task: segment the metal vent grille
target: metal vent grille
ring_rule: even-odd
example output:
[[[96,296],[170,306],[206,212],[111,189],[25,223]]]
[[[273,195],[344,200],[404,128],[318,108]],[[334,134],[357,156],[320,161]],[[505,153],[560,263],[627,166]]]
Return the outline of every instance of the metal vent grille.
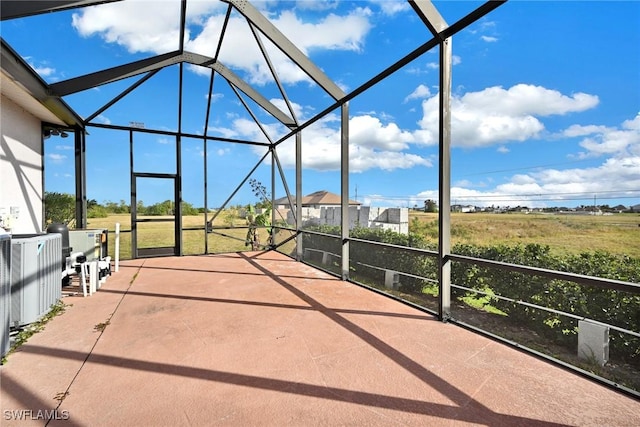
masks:
[[[50,310],[51,306],[57,302],[61,296],[62,273],[60,263],[62,249],[61,234],[52,234],[28,236],[14,236],[12,240],[11,261],[12,268],[11,275],[11,305],[10,320],[11,326],[19,327],[36,321]]]

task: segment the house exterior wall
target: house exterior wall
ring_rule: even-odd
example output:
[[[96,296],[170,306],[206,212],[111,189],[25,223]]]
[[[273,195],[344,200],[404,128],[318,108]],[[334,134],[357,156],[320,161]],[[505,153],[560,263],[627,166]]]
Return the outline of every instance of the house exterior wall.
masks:
[[[349,206],[349,214],[350,230],[356,227],[373,228],[387,230],[391,230],[403,234],[408,234],[409,219],[407,208],[389,208],[362,206]],[[320,208],[302,207],[302,226],[309,226],[322,225],[339,226],[341,223],[341,207],[324,207]],[[294,225],[293,213],[288,211],[287,220],[289,224]]]
[[[8,98],[2,95],[0,102],[0,214],[4,226],[10,228],[12,234],[28,234],[42,232],[43,216],[43,161],[41,127],[40,120],[27,112]]]

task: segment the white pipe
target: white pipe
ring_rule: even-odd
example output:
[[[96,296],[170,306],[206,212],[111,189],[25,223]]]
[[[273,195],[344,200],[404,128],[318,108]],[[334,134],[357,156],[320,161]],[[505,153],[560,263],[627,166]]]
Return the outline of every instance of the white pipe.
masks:
[[[91,261],[89,264],[89,295],[91,295],[97,291],[98,287],[99,278],[99,274],[98,261]]]
[[[115,226],[115,272],[119,272],[119,259],[120,233],[120,223],[116,223]]]

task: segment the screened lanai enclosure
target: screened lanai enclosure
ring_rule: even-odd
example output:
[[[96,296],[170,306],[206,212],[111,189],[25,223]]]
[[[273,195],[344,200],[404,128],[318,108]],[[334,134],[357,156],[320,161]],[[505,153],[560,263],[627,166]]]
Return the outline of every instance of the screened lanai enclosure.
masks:
[[[463,59],[470,64],[487,54],[486,46],[474,45],[468,35],[484,32],[483,41],[493,42],[495,19],[508,19],[509,2],[281,2],[277,14],[269,3],[242,0],[84,1],[2,1],[2,85],[21,87],[53,115],[42,123],[42,141],[46,160],[44,188],[63,175],[75,198],[75,227],[92,227],[91,206],[106,200],[120,208],[121,247],[132,258],[193,255],[272,249],[348,281],[538,355],[636,397],[640,388],[640,292],[638,259],[594,254],[584,264],[560,262],[543,245],[520,245],[517,235],[512,248],[451,244],[457,229],[451,214],[465,202],[452,197],[452,168],[465,169],[474,158],[452,155],[452,145],[467,147],[462,140],[506,131],[500,118],[456,134],[452,127],[452,103],[463,86],[513,85],[512,90],[535,90],[519,82],[500,82],[501,70],[518,66],[516,56],[499,58],[491,76],[475,74],[456,82],[454,69],[462,60],[456,53],[457,42],[471,53]],[[406,212],[426,206],[425,199],[438,201],[430,217],[431,239],[417,238],[410,228],[420,224]],[[384,197],[362,172],[372,170],[399,195]],[[542,34],[541,23],[531,22],[531,34],[539,34],[539,54],[543,59],[544,44],[553,42],[553,30]],[[55,64],[34,62],[34,47],[60,53]],[[370,30],[379,36],[380,47],[372,54],[363,48],[363,34]],[[328,205],[307,203],[306,195],[324,191],[335,196]],[[421,76],[423,83],[408,93],[398,89],[407,76]],[[409,181],[433,190],[408,197],[400,194]],[[402,33],[385,32],[385,22],[402,18]],[[322,223],[308,219],[313,207],[332,219]],[[373,29],[367,18],[375,7],[385,11]],[[77,37],[56,31],[60,22],[70,23]],[[553,73],[553,62],[542,60],[538,74]],[[406,234],[389,227],[393,215],[406,227]],[[558,240],[580,239],[578,228]],[[492,169],[509,170],[497,159]],[[98,51],[90,41],[98,39],[104,42]],[[594,195],[581,195],[589,206]],[[385,207],[371,217],[375,204]],[[419,122],[417,131],[402,130]],[[342,25],[327,25],[340,16]],[[519,44],[503,34],[504,43]],[[394,19],[393,9],[405,11]],[[68,168],[59,169],[66,158]]]

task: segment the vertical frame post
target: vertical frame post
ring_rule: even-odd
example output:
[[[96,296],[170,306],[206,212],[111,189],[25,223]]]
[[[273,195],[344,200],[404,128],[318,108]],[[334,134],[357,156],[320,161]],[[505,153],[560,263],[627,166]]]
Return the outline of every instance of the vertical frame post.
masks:
[[[181,148],[182,130],[182,114],[183,92],[184,63],[181,62],[179,70],[178,111],[178,134],[176,137],[176,171],[175,192],[174,225],[175,231],[174,235],[175,247],[175,255],[179,256],[183,256],[182,209],[182,152]],[[182,3],[181,18],[184,23],[186,3]],[[183,40],[180,42],[182,47]]]
[[[137,214],[137,206],[136,201],[137,197],[136,192],[136,179],[134,173],[134,150],[133,131],[129,129],[130,157],[130,185],[131,191],[130,206],[131,228],[131,255],[132,259],[137,259],[137,220],[136,222]]]
[[[75,163],[75,194],[76,198],[75,205],[76,206],[75,213],[76,228],[82,229],[87,227],[86,180],[86,144],[85,133],[83,129],[77,128],[74,131]]]
[[[440,90],[439,105],[440,109],[439,120],[439,232],[438,259],[439,287],[439,319],[445,321],[450,318],[451,310],[451,262],[449,258],[451,251],[451,223],[450,216],[451,212],[450,193],[451,182],[450,173],[451,155],[450,151],[451,139],[451,114],[450,110],[451,100],[451,58],[452,52],[451,37],[440,42]]]
[[[181,135],[176,135],[176,161],[177,163],[176,167],[175,190],[175,194],[174,198],[175,202],[174,212],[175,246],[175,256],[183,256],[182,221],[182,177],[181,170],[182,172],[181,163],[182,165],[181,156]]]
[[[349,266],[350,262],[349,257],[349,115],[348,102],[341,105],[341,232],[342,254],[341,262],[342,276],[342,280],[348,280],[349,276]]]
[[[300,130],[295,135],[296,177],[295,202],[296,216],[295,214],[296,224],[295,223],[296,231],[296,261],[303,261],[303,237],[301,230],[303,225],[302,220],[302,140],[302,135]]]
[[[272,144],[269,149],[271,153],[271,228],[269,231],[271,238],[271,244],[269,250],[275,248],[275,228],[274,226],[276,221],[275,208],[275,203],[274,205],[275,197],[275,169],[276,165],[275,146]]]
[[[206,137],[203,140],[203,153],[204,169],[203,167],[204,179],[203,185],[204,193],[204,224],[205,228],[204,241],[204,253],[208,255],[209,251],[208,243],[209,237],[208,212],[208,180],[207,176],[208,172],[208,149],[207,151],[208,141]],[[205,126],[206,129],[206,123]]]

